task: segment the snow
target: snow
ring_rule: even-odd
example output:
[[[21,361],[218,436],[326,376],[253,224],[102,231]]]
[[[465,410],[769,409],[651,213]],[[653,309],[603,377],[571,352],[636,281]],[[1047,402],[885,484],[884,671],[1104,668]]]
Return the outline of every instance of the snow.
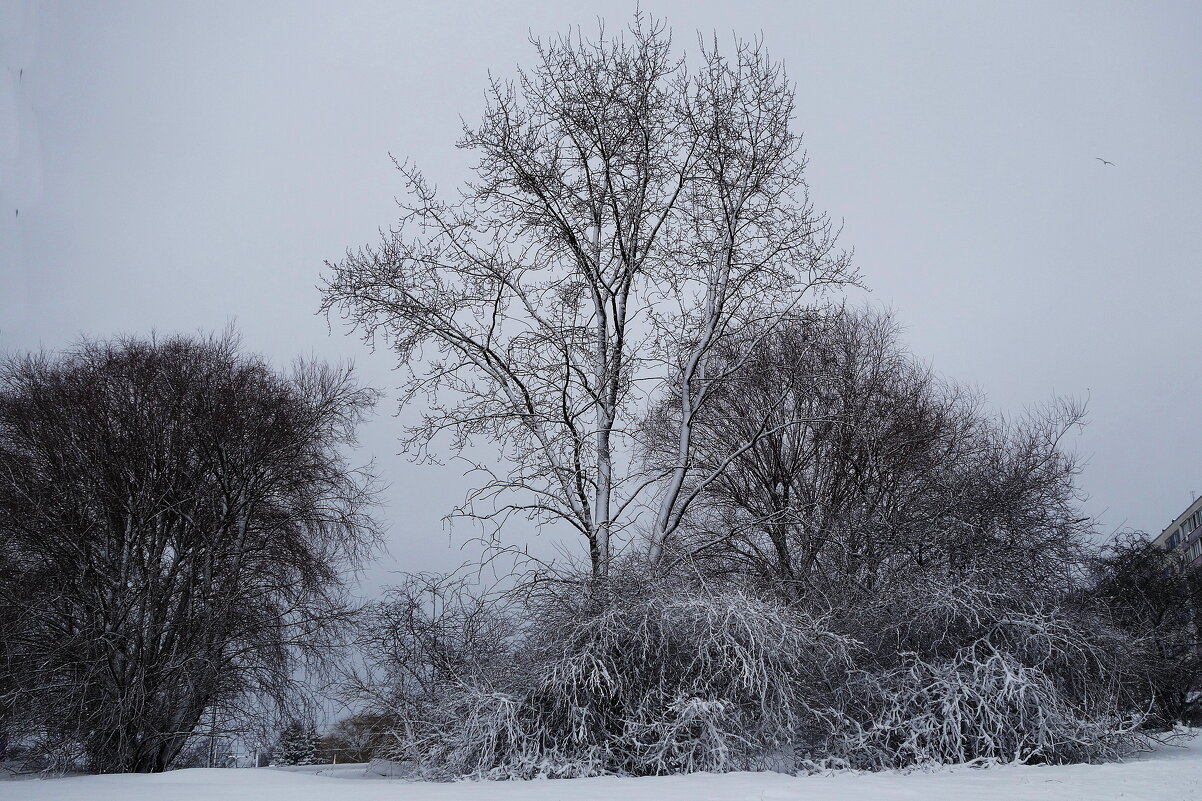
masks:
[[[864,773],[846,772],[800,777],[769,773],[698,774],[645,778],[600,778],[522,782],[424,783],[382,779],[351,781],[347,778],[364,778],[362,765],[312,768],[308,770],[244,769],[189,769],[154,775],[111,775],[0,782],[0,801],[612,801],[740,801],[802,799],[809,801],[1141,801],[1185,801],[1202,798],[1202,741],[1194,739],[1178,747],[1164,746],[1121,763],[1103,765],[958,767],[927,771]]]

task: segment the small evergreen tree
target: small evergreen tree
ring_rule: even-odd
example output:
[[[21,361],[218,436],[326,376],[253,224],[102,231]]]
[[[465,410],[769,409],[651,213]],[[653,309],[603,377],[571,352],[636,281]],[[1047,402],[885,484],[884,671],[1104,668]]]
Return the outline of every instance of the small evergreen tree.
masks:
[[[300,760],[294,764],[303,765],[321,764],[324,760],[318,758],[318,751],[320,744],[320,737],[314,725],[310,724],[308,728],[304,733],[301,741],[303,750]]]
[[[314,764],[314,757],[315,741],[311,735],[315,735],[315,729],[311,726],[307,729],[298,720],[292,720],[282,729],[275,751],[274,765],[305,765]]]

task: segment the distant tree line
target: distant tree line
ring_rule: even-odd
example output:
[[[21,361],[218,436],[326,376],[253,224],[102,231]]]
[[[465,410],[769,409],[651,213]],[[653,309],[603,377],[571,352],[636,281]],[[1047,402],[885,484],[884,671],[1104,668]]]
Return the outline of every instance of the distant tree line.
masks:
[[[311,722],[307,724],[297,719],[289,720],[279,733],[278,738],[265,759],[274,765],[340,764],[369,762],[377,751],[387,751],[391,743],[390,731],[394,723],[393,719],[370,713],[355,713],[339,719],[329,727],[324,735],[319,735],[316,726]]]

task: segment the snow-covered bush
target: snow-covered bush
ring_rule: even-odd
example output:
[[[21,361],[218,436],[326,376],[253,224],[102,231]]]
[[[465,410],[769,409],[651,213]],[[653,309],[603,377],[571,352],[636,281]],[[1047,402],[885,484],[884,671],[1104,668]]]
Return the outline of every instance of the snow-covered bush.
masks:
[[[901,589],[876,623],[886,640],[905,646],[899,650],[880,649],[854,672],[840,694],[839,725],[833,726],[830,753],[859,768],[885,768],[927,763],[958,763],[982,760],[1034,762],[1098,761],[1115,757],[1140,744],[1143,736],[1136,730],[1142,718],[1131,691],[1131,640],[1094,617],[1076,616],[1021,596],[949,580],[942,585],[919,581]]]
[[[536,648],[548,667],[537,690],[542,716],[570,734],[572,740],[601,751],[607,769],[630,773],[667,773],[694,770],[729,770],[762,768],[812,734],[828,695],[825,679],[844,673],[851,664],[849,642],[828,632],[820,622],[732,587],[713,589],[683,581],[618,584],[611,588],[609,599],[595,614],[556,597]]]
[[[1128,728],[1114,715],[1103,714],[1094,718],[1070,704],[1047,674],[1020,662],[1011,654],[987,647],[965,649],[951,660],[925,661],[912,653],[905,654],[900,666],[877,674],[869,674],[849,686],[849,692],[863,694],[859,703],[869,720],[838,732],[848,763],[868,768],[895,767],[926,763],[961,763],[985,759],[1005,761],[1089,761],[1114,754]]]
[[[414,762],[427,777],[503,779],[805,768],[837,765],[871,769],[976,761],[1095,761],[1114,757],[1140,744],[1140,710],[1130,687],[1139,680],[1132,640],[1095,617],[1069,612],[1022,589],[1010,592],[989,573],[954,577],[911,573],[879,586],[878,602],[819,616],[756,594],[737,583],[673,577],[647,578],[619,570],[605,582],[563,577],[523,584],[520,601],[498,601],[487,615],[461,584],[433,610],[375,617],[418,628],[391,637],[410,644],[419,633],[422,647],[401,649],[407,662],[390,711],[398,720],[392,757]]]
[[[616,577],[603,586],[565,582],[552,585],[526,606],[528,617],[505,666],[445,684],[438,714],[408,722],[399,752],[419,759],[428,774],[501,778],[556,777],[615,773],[636,775],[768,768],[789,764],[799,743],[819,743],[834,686],[829,679],[846,674],[851,665],[851,641],[826,631],[821,622],[734,588],[712,589],[687,581],[645,581]]]

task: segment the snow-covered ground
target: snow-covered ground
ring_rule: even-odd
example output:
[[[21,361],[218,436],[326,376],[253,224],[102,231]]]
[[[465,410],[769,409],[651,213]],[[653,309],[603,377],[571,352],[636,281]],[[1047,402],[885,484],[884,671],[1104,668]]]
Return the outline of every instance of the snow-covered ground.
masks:
[[[524,782],[417,783],[379,778],[368,781],[347,780],[362,776],[361,767],[341,766],[331,775],[269,769],[189,769],[154,775],[111,775],[0,782],[0,801],[494,801],[782,801],[802,798],[806,801],[1182,801],[1202,798],[1202,739],[1195,739],[1179,747],[1163,747],[1118,764],[1058,766],[1003,766],[984,769],[952,768],[929,772],[849,773],[797,777],[768,773],[699,774],[648,778],[602,778]]]

